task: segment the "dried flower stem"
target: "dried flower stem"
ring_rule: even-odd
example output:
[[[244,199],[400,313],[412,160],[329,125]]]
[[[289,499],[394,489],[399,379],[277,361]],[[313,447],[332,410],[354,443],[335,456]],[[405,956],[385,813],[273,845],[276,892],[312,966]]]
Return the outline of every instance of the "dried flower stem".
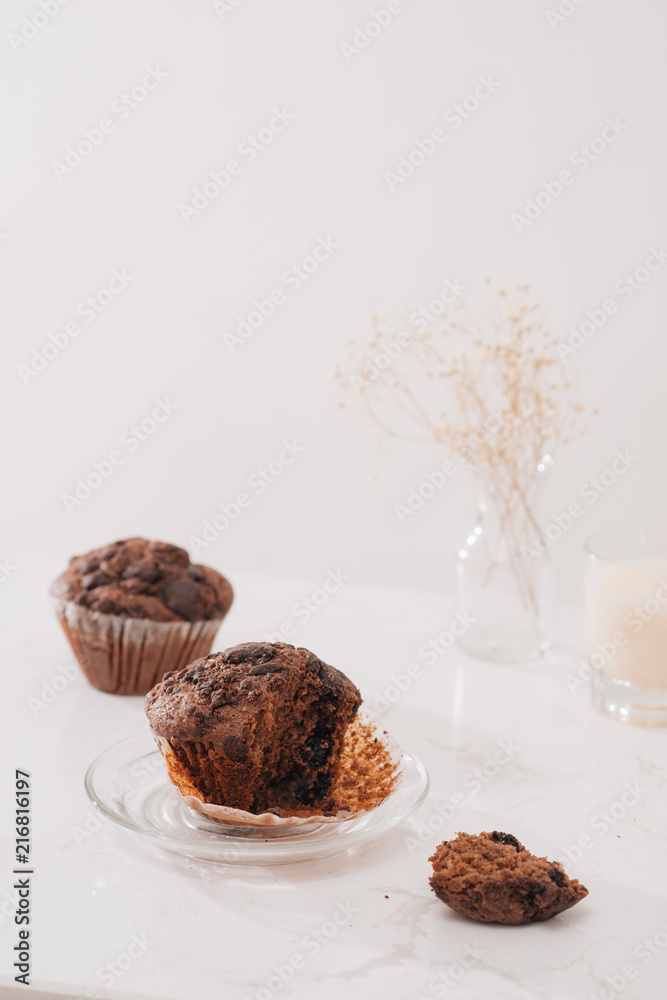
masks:
[[[383,435],[436,444],[465,459],[469,467],[487,470],[488,494],[499,520],[499,532],[484,582],[488,583],[505,547],[523,605],[537,616],[539,608],[531,564],[523,554],[531,535],[542,536],[534,511],[535,495],[540,472],[558,449],[581,433],[582,404],[575,399],[575,381],[557,356],[556,343],[537,314],[538,304],[529,300],[527,285],[511,294],[499,287],[488,321],[451,316],[437,332],[382,328],[376,319],[370,342],[360,355],[351,354],[349,368],[334,372],[342,388],[355,391],[368,417]],[[458,341],[458,350],[444,351],[451,341]],[[448,392],[438,392],[438,382],[443,383]],[[419,389],[412,386],[415,375],[419,376]]]

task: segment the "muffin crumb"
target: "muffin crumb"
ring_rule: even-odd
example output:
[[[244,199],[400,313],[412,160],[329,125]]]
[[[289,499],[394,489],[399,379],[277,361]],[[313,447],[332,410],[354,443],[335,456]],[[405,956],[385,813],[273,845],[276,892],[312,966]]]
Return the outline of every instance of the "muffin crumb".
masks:
[[[456,839],[443,842],[429,859],[433,866],[433,874],[429,882],[439,899],[454,910],[477,921],[519,925],[549,919],[573,906],[588,894],[588,890],[576,880],[568,877],[559,862],[550,862],[545,858],[534,857],[512,834],[493,831],[472,835],[458,832]]]

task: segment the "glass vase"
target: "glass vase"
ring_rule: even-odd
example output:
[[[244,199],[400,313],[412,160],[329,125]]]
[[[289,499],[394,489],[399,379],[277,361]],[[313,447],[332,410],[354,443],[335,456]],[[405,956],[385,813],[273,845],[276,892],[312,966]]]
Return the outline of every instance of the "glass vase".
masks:
[[[555,603],[555,571],[551,543],[540,527],[544,487],[552,461],[547,455],[537,465],[535,472],[521,487],[506,473],[500,476],[487,468],[472,469],[480,493],[476,518],[457,554],[457,608],[465,623],[465,630],[459,637],[459,643],[465,652],[477,657],[498,662],[524,661],[543,657],[549,649]]]

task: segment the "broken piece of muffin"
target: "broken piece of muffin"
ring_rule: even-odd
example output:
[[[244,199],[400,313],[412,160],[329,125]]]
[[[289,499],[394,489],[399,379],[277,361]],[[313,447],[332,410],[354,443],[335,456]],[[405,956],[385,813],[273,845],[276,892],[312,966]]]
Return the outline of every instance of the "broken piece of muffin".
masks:
[[[429,882],[437,897],[454,910],[477,921],[519,925],[548,919],[573,906],[588,894],[588,890],[576,880],[568,877],[559,863],[534,856],[510,834],[493,831],[472,835],[459,832],[454,840],[443,842],[429,859],[433,866],[434,873]]]
[[[318,659],[308,650],[281,643],[250,643],[242,644],[198,660],[178,672],[169,674],[146,696],[146,714],[167,764],[170,778],[184,796],[191,795],[208,803],[239,809],[255,814],[270,811],[277,815],[293,816],[300,807],[315,807],[325,813],[335,811],[338,806],[329,793],[338,766],[344,736],[362,701],[358,690],[343,673]]]

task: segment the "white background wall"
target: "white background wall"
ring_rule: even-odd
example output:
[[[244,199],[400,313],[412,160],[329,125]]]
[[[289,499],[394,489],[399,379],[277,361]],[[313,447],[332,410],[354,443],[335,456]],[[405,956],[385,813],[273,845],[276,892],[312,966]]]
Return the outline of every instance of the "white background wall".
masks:
[[[473,516],[472,487],[462,472],[404,526],[392,510],[445,456],[421,445],[388,444],[379,461],[374,429],[335,404],[340,394],[330,372],[347,354],[347,341],[367,338],[371,315],[409,312],[433,298],[447,277],[465,282],[472,306],[485,274],[510,285],[527,281],[541,299],[554,333],[562,337],[611,295],[614,284],[667,238],[665,170],[666,14],[659,3],[587,0],[553,26],[556,0],[404,0],[388,28],[348,62],[341,48],[385,1],[239,0],[233,3],[109,0],[70,1],[25,44],[11,39],[41,10],[36,0],[6,0],[0,13],[3,154],[0,211],[2,293],[3,550],[71,554],[134,533],[185,543],[280,450],[283,439],[296,440],[306,451],[200,558],[222,568],[314,577],[339,566],[354,579],[420,587],[451,587],[455,548]],[[618,448],[629,447],[639,460],[562,539],[564,597],[579,594],[581,541],[589,532],[617,521],[665,521],[665,294],[667,267],[661,268],[574,356],[585,399],[601,413],[586,437],[560,454],[548,503],[557,512],[578,496],[582,483],[608,466]],[[341,247],[242,347],[230,354],[222,335],[324,236]],[[493,95],[406,183],[391,193],[383,174],[472,90],[481,74],[501,83]],[[295,121],[189,225],[178,211],[199,185],[237,153],[239,142],[269,123],[275,107],[288,109]],[[510,219],[601,130],[608,116],[627,124],[617,141],[520,235]],[[18,368],[77,315],[78,303],[105,287],[114,268],[133,274],[133,281],[92,324],[78,317],[82,332],[26,386]],[[68,514],[61,496],[115,448],[125,461],[92,497]],[[167,395],[179,408],[136,453],[120,443],[123,433]],[[106,116],[115,127],[80,165],[59,180],[52,164]],[[167,76],[125,119],[110,107],[145,76],[148,66]]]

